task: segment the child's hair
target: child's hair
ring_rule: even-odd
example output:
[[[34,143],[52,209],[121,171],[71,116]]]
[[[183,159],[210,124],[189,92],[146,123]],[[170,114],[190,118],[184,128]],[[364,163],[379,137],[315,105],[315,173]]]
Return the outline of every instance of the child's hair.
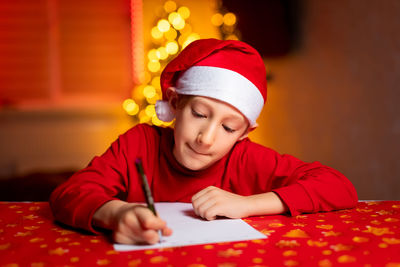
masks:
[[[178,98],[176,104],[177,109],[183,109],[189,101],[189,100],[195,96],[191,95],[188,95],[178,94]]]
[[[161,75],[161,87],[163,94],[163,100],[156,103],[156,112],[159,119],[163,121],[170,121],[174,119],[174,115],[169,106],[168,101],[169,97],[165,92],[170,87],[175,87],[176,92],[181,95],[192,95],[210,97],[228,103],[240,111],[247,119],[251,126],[255,125],[258,117],[266,100],[266,94],[267,90],[265,66],[263,60],[256,50],[244,42],[232,40],[203,39],[192,42],[173,60],[166,66]]]

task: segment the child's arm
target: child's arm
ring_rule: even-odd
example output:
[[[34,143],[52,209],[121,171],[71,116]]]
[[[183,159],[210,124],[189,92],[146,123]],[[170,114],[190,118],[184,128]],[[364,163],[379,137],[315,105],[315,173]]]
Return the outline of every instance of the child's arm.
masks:
[[[208,220],[212,220],[219,216],[224,216],[230,218],[242,218],[250,216],[260,215],[281,214],[287,211],[287,208],[278,196],[274,192],[270,192],[248,196],[243,196],[232,193],[213,186],[210,186],[195,194],[192,198],[193,207],[196,214]]]
[[[312,213],[322,211],[329,211],[354,207],[357,203],[357,194],[355,188],[347,178],[339,172],[318,162],[307,163],[289,155],[281,155],[270,149],[254,143],[248,140],[243,140],[236,145],[230,155],[225,171],[225,177],[218,186],[224,190],[211,187],[202,190],[195,194],[192,200],[195,211],[201,216],[208,219],[212,219],[219,215],[234,218],[240,218],[253,215],[280,214],[286,212],[293,216],[303,213]]]
[[[111,230],[113,233],[113,238],[115,242],[123,244],[143,243],[156,244],[159,240],[158,230],[161,230],[163,235],[168,236],[172,234],[172,230],[166,226],[166,222],[161,219],[162,218],[157,217],[145,206],[133,203],[129,203],[118,200],[111,200],[100,207],[93,215],[93,224],[95,227],[99,227]]]

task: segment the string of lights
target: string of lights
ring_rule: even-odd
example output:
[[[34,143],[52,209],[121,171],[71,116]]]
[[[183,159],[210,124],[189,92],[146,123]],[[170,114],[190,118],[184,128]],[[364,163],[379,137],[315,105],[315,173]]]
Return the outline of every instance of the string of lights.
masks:
[[[200,38],[199,34],[194,32],[189,20],[190,14],[189,8],[185,6],[179,6],[175,1],[169,0],[163,4],[162,15],[158,18],[155,25],[150,31],[152,46],[146,55],[147,62],[141,84],[134,87],[132,91],[132,97],[127,99],[123,103],[123,109],[130,115],[138,119],[139,123],[144,123],[153,124],[159,126],[170,126],[172,122],[167,123],[158,119],[155,113],[155,103],[162,97],[160,85],[160,75],[163,69],[176,55],[179,52],[192,42]],[[217,12],[212,16],[211,21],[212,25],[219,27],[222,39],[239,39],[235,26],[237,21],[236,16],[230,12]]]

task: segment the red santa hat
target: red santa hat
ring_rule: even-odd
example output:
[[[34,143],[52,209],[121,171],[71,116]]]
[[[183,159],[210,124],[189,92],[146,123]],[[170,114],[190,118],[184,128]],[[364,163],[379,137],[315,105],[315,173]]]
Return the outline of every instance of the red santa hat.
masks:
[[[210,97],[228,103],[240,111],[248,120],[251,126],[255,125],[257,119],[261,111],[266,100],[267,88],[265,67],[262,58],[256,50],[244,42],[233,40],[202,39],[193,42],[189,45],[173,60],[166,66],[161,75],[161,87],[163,95],[163,100],[156,102],[156,114],[160,120],[168,122],[174,120],[174,115],[168,103],[168,97],[165,91],[170,87],[175,87],[178,94],[202,96]]]

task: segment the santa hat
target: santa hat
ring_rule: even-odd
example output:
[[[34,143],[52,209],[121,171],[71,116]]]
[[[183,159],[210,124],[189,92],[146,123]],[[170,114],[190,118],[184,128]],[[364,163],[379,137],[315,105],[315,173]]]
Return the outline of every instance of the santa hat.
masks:
[[[166,90],[170,87],[175,87],[178,94],[202,96],[210,97],[228,103],[240,111],[248,120],[251,126],[255,125],[257,119],[261,111],[266,100],[267,89],[266,74],[264,63],[261,57],[256,50],[244,42],[233,40],[201,39],[193,42],[189,45],[173,60],[166,66],[161,75],[161,87],[164,99],[156,102],[156,113],[159,119],[166,122],[174,120],[174,114],[169,105]]]

